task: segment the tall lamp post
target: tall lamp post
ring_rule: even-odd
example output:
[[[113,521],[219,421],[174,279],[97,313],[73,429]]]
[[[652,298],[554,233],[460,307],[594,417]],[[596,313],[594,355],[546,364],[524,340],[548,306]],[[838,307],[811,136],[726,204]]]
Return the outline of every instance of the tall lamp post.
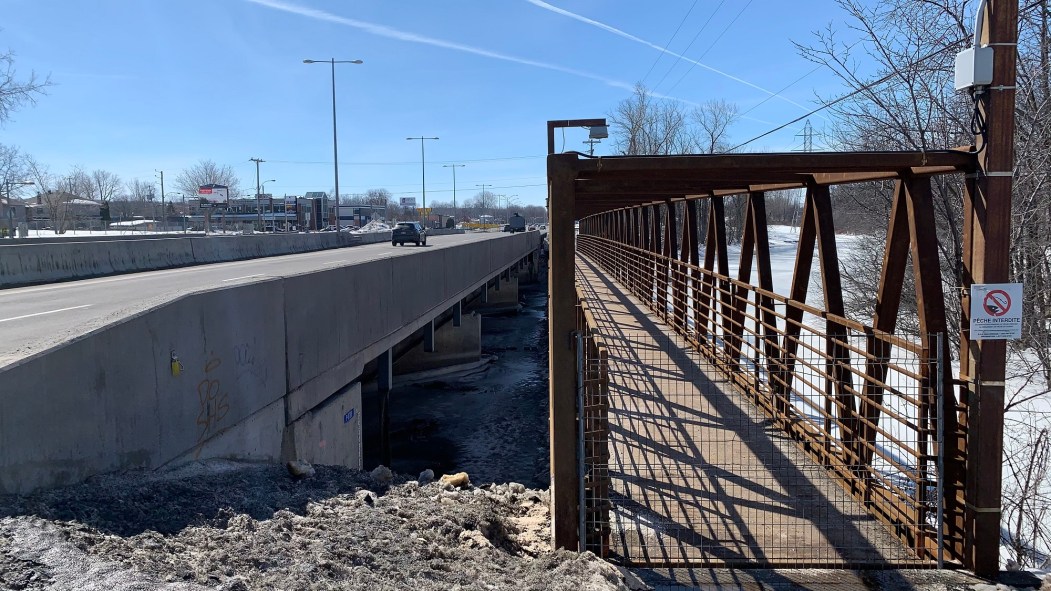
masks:
[[[11,186],[22,186],[35,185],[35,181],[12,181],[5,178],[4,185],[4,190],[3,195],[6,196],[6,201],[4,202],[5,208],[3,212],[3,217],[6,218],[8,225],[8,238],[14,238],[14,207],[12,201]]]
[[[335,208],[335,219],[337,231],[339,227],[339,191],[338,160],[336,106],[335,77],[335,64],[339,63],[358,64],[362,64],[364,60],[336,60],[330,57],[330,60],[318,60],[304,59],[303,63],[307,64],[320,63],[331,63],[331,72],[333,136],[334,172]]]
[[[483,212],[480,216],[480,222],[482,221],[482,217],[484,217],[484,213],[486,209],[485,189],[488,185],[490,187],[493,185],[484,183],[476,185],[481,188],[480,203]],[[486,224],[485,231],[488,231],[488,227]]]
[[[457,214],[456,186],[456,168],[461,167],[465,167],[467,164],[446,164],[442,166],[444,167],[452,168],[453,176],[453,204],[454,216],[458,215]]]
[[[426,200],[425,173],[425,157],[424,140],[438,140],[438,137],[427,137],[421,136],[419,137],[407,137],[406,140],[420,140],[421,144],[421,161],[422,183],[422,207],[425,216],[427,215]],[[426,217],[424,220],[424,224],[426,227]]]
[[[261,226],[261,231],[265,231],[265,218],[262,217],[262,211],[261,198],[265,193],[265,184],[268,182],[276,182],[276,179],[270,179],[261,182],[260,187],[260,193],[257,193],[256,199],[257,203],[257,209],[260,213],[260,216],[262,220]],[[271,220],[275,222],[273,223],[276,231],[276,220]],[[273,214],[273,209],[271,205],[271,214]]]

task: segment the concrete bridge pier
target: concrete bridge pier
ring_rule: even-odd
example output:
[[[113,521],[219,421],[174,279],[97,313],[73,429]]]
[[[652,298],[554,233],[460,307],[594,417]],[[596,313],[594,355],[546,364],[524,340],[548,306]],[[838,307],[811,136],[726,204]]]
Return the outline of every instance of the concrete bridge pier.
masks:
[[[497,314],[517,311],[519,303],[519,292],[518,288],[519,280],[517,270],[508,269],[487,283],[481,299],[476,309],[481,314]]]
[[[365,469],[370,469],[379,464],[390,466],[390,421],[389,412],[390,394],[393,384],[393,366],[394,350],[388,349],[380,354],[367,368],[365,374],[375,376],[363,384],[361,398],[361,431],[362,463],[358,465]]]

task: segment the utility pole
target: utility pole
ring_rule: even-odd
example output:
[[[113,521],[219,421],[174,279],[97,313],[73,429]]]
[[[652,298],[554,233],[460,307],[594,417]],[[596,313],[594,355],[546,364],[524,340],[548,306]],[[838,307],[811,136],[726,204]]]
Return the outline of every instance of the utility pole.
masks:
[[[167,232],[167,218],[165,208],[165,201],[164,178],[164,172],[160,170],[156,170],[159,174],[160,178],[160,182],[162,203],[162,226],[164,231]],[[101,182],[100,183],[100,199],[102,191]]]
[[[590,138],[582,143],[589,144],[589,156],[594,156],[594,145],[602,142],[598,139]]]
[[[965,534],[964,565],[983,577],[996,576],[999,570],[998,548],[1001,524],[1006,348],[1006,340],[970,340],[971,285],[1005,283],[1010,280],[1011,199],[1014,164],[1014,116],[1016,89],[1016,47],[1018,35],[1018,0],[988,0],[984,5],[984,25],[975,31],[975,45],[994,48],[992,80],[990,86],[974,88],[979,118],[986,122],[986,129],[975,137],[977,171],[966,180],[963,202],[963,278],[960,351],[961,373],[968,377],[960,391],[967,401],[967,450],[959,450],[957,443],[962,440],[958,433],[945,433],[947,453],[966,452],[966,489],[961,503],[958,498],[946,499],[947,507],[962,509],[964,523],[954,522],[953,526],[963,526]],[[946,482],[954,482],[951,474]],[[976,21],[982,23],[981,13]]]
[[[259,231],[262,231],[263,227],[262,212],[261,213],[260,196],[261,192],[260,185],[260,163],[265,162],[264,160],[257,158],[251,158],[248,160],[255,162],[256,166],[256,178],[257,182],[256,199],[256,203]],[[338,218],[337,220],[337,230],[338,228]],[[338,194],[337,196],[337,204],[338,202]]]
[[[485,195],[485,187],[493,185],[490,184],[481,183],[483,184],[475,185],[481,187],[481,195],[480,204],[482,208],[482,214],[480,214],[480,222],[482,216],[484,216],[486,202]]]
[[[452,168],[453,176],[453,203],[454,215],[456,215],[457,206],[456,193],[456,168],[461,167],[465,167],[465,164],[447,164],[442,166]]]

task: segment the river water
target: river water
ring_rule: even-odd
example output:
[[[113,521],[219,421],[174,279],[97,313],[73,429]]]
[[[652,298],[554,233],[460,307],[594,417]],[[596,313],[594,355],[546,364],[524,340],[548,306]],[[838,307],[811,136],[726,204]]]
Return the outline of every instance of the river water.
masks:
[[[534,488],[546,488],[549,483],[547,317],[547,276],[542,275],[537,283],[520,285],[519,300],[522,305],[519,313],[482,317],[482,354],[493,359],[484,370],[468,376],[436,380],[420,384],[397,386],[391,391],[390,406],[392,469],[397,473],[416,474],[428,467],[438,474],[466,471],[475,485],[490,482],[518,482]]]

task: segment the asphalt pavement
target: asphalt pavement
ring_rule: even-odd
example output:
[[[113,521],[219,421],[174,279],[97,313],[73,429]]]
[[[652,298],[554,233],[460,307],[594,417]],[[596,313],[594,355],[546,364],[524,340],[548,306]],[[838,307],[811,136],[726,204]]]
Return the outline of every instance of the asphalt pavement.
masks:
[[[130,315],[156,306],[186,294],[227,286],[301,274],[397,256],[411,256],[426,249],[441,249],[465,243],[499,238],[507,235],[500,233],[470,233],[459,235],[429,236],[426,246],[416,247],[411,245],[395,247],[386,242],[331,250],[130,274],[36,286],[0,290],[0,367],[30,356]]]

